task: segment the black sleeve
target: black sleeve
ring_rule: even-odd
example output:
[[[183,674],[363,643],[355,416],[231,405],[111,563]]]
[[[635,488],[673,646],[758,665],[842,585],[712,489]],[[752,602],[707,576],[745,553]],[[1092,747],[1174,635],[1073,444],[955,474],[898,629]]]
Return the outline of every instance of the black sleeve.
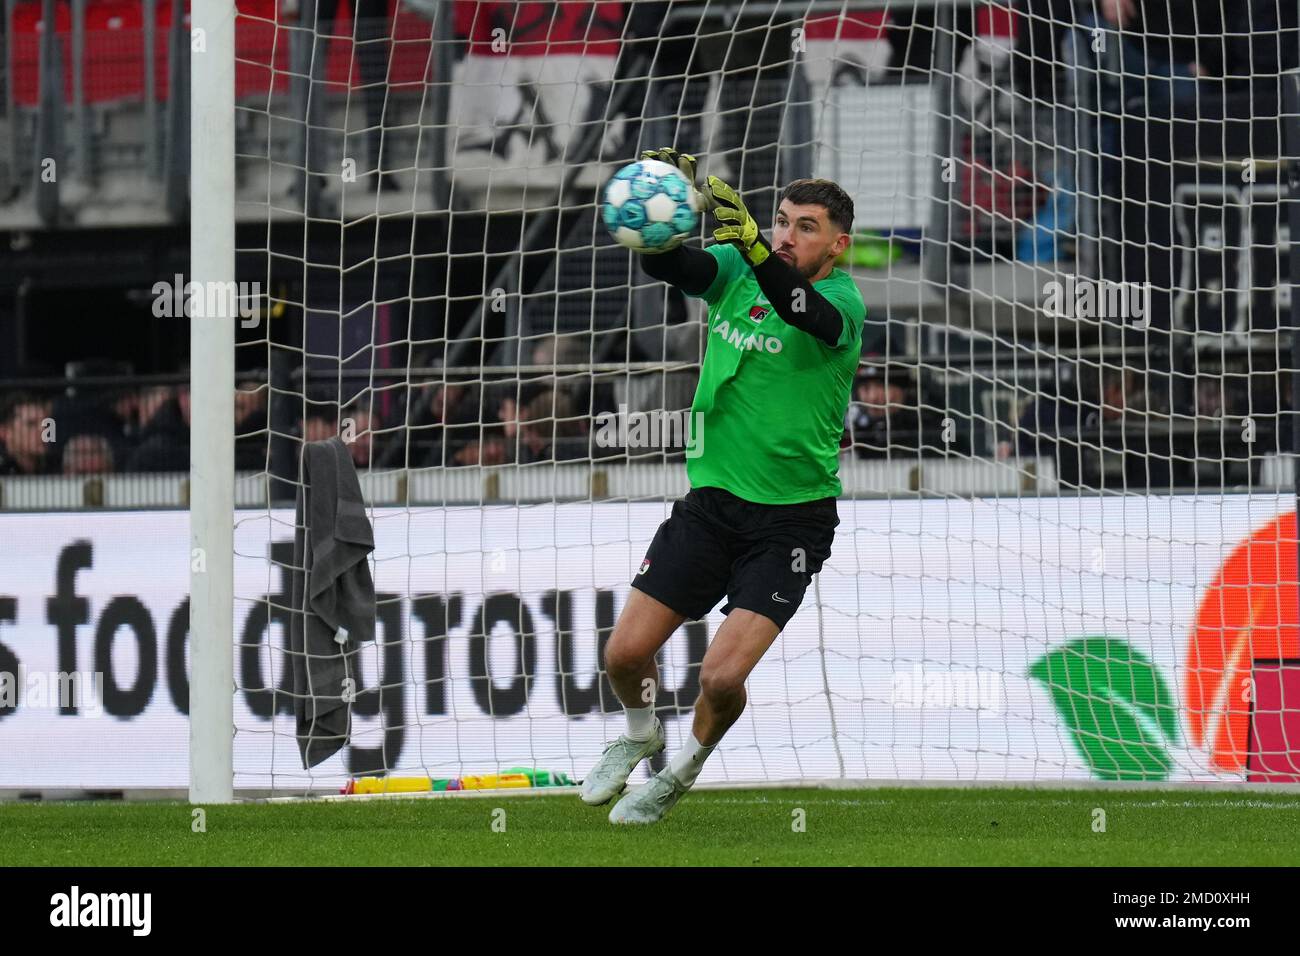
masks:
[[[830,347],[837,346],[844,327],[844,318],[836,307],[824,297],[794,268],[772,254],[760,265],[752,268],[761,289],[780,317],[789,324],[815,337]],[[802,290],[802,310],[795,310],[796,290]]]
[[[688,295],[702,296],[716,279],[718,272],[717,260],[707,252],[687,246],[681,246],[666,253],[639,255],[640,263],[647,275],[675,286]]]

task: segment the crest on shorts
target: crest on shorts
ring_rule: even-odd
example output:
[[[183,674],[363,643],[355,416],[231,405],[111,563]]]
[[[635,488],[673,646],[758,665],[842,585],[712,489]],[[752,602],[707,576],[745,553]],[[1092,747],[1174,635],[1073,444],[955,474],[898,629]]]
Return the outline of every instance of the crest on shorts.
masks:
[[[638,575],[644,575],[648,570],[651,564],[650,559],[646,558],[643,562],[638,572],[637,571]]]

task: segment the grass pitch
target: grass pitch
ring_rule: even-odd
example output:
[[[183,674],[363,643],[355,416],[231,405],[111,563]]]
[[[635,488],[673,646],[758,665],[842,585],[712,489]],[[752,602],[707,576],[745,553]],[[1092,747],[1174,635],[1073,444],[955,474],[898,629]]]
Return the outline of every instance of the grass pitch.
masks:
[[[206,833],[193,832],[192,807],[178,803],[74,803],[0,804],[6,865],[118,866],[543,865],[1295,865],[1300,863],[1300,794],[1242,792],[919,789],[733,790],[691,792],[661,824],[646,828],[613,827],[607,821],[608,808],[585,807],[575,793],[560,795],[241,805],[206,807]],[[1098,808],[1105,811],[1105,832],[1096,831]]]

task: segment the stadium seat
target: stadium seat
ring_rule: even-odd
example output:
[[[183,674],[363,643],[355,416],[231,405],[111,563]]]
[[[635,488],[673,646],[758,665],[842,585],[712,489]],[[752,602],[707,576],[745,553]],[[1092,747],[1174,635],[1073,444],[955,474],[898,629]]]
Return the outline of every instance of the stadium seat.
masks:
[[[390,68],[390,84],[395,87],[420,86],[432,64],[431,59],[434,54],[431,37],[433,27],[429,20],[404,8],[398,0],[393,0],[392,5],[394,20],[392,32],[393,44]]]
[[[290,31],[278,25],[276,0],[239,0],[237,5],[240,16],[236,19],[236,99],[265,98],[268,94],[281,95],[287,93],[289,87]]]
[[[989,4],[978,6],[976,13],[976,33],[977,37],[1014,39],[1018,34],[1020,14],[1010,8]]]
[[[13,41],[12,87],[15,103],[21,107],[35,107],[39,98],[40,35],[43,28],[41,3],[31,0],[25,0],[14,7],[12,27]],[[62,47],[65,97],[71,100],[72,82],[72,67],[70,55],[71,23],[71,10],[68,2],[57,2],[56,7],[56,32]]]
[[[168,34],[172,24],[172,0],[159,0],[155,13],[155,43],[158,49],[155,59],[155,89],[160,100],[167,100],[169,93],[169,52]],[[184,6],[184,14],[183,27],[188,31],[190,18],[188,1]]]
[[[872,41],[883,39],[890,22],[889,13],[884,10],[867,10],[851,11],[841,14],[809,16],[806,21],[806,40]]]
[[[139,0],[98,0],[87,5],[85,29],[85,60],[83,72],[85,102],[93,104],[142,100],[144,95],[145,63],[143,9]]]
[[[84,84],[86,102],[94,104],[141,100],[145,92],[144,8],[140,0],[94,0],[86,6]],[[238,0],[239,17],[236,26],[236,95],[239,100],[289,92],[291,30],[278,25],[277,0]],[[430,21],[390,1],[389,16],[393,18],[390,81],[395,88],[421,86],[427,73],[432,49]],[[42,11],[38,0],[23,0],[14,9],[12,28],[14,49],[11,83],[17,105],[35,108],[39,97],[39,58]],[[362,86],[353,39],[352,3],[341,0],[327,49],[326,80],[332,92],[342,92]],[[155,8],[154,62],[155,95],[161,102],[169,96],[169,32],[172,20],[171,0],[159,0]],[[62,0],[57,5],[57,29],[63,48],[65,101],[74,100],[71,57],[72,5]]]

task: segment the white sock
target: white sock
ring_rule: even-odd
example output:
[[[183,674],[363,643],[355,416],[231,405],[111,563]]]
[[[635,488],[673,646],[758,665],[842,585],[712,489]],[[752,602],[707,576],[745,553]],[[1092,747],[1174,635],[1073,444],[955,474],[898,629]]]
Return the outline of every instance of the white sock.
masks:
[[[652,736],[655,718],[654,704],[638,708],[624,707],[628,728],[626,735],[629,739],[639,742],[648,741]]]
[[[707,757],[712,753],[717,744],[705,748],[692,733],[686,746],[676,755],[671,760],[669,766],[670,773],[683,785],[689,787],[693,785],[697,778]]]

